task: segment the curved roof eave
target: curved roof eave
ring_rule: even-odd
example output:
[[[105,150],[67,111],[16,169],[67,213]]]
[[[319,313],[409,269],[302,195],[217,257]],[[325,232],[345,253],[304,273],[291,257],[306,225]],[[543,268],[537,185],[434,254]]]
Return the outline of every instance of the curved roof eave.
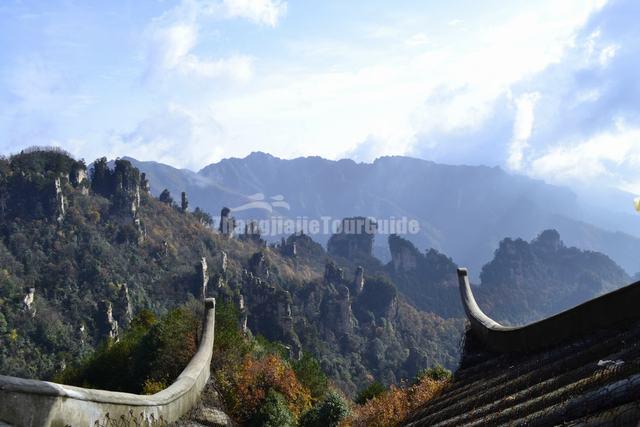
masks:
[[[467,269],[459,267],[458,271],[459,287],[462,303],[473,333],[488,350],[500,352],[515,352],[536,350],[554,345],[573,338],[577,338],[596,330],[608,328],[627,321],[640,320],[640,281],[603,295],[570,309],[542,320],[527,325],[516,327],[505,326],[487,316],[479,307],[473,294],[469,281]]]

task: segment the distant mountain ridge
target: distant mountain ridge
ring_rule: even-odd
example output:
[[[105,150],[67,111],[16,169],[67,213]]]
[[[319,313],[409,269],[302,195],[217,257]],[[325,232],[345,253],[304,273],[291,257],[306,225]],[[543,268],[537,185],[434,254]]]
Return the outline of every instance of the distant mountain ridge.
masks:
[[[631,282],[631,278],[607,256],[597,252],[582,251],[574,247],[565,246],[556,230],[546,230],[530,242],[519,239],[504,239],[491,262],[484,266],[481,275],[482,284],[477,291],[478,302],[493,319],[510,324],[522,324],[542,319],[614,290],[623,285]]]
[[[155,162],[144,162],[128,158],[134,165],[147,174],[153,184],[152,192],[158,195],[165,187],[177,196],[182,191],[187,191],[192,207],[199,206],[216,216],[223,205],[232,208],[248,203],[250,195],[261,193],[267,198],[281,194],[291,208],[270,212],[254,209],[233,213],[239,218],[263,218],[272,215],[340,218],[361,215],[379,218],[402,217],[417,219],[422,227],[419,234],[405,236],[419,248],[433,248],[452,257],[457,264],[469,267],[476,278],[482,266],[490,260],[500,241],[506,237],[533,239],[541,230],[553,228],[559,231],[567,245],[605,253],[632,274],[640,270],[640,226],[635,236],[628,233],[636,230],[633,217],[616,212],[606,221],[598,221],[605,216],[602,211],[585,205],[572,191],[523,176],[511,175],[497,167],[445,165],[407,157],[382,157],[371,163],[357,163],[351,160],[331,161],[316,156],[286,160],[256,151],[245,158],[229,158],[207,166],[197,172],[175,168]],[[385,262],[389,259],[385,236],[380,236],[374,244],[374,253]],[[623,218],[618,221],[626,232],[612,230],[612,218]],[[315,235],[313,239],[325,245],[330,235]],[[587,223],[585,219],[599,222],[595,224]]]

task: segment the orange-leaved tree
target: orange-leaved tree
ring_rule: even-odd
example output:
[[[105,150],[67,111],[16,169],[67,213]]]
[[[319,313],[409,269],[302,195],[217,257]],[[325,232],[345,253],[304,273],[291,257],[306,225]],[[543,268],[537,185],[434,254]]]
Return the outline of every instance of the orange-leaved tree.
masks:
[[[269,391],[273,390],[285,397],[290,411],[297,418],[305,411],[311,407],[311,392],[299,382],[293,370],[283,359],[276,355],[270,354],[263,357],[256,357],[252,355],[246,355],[234,377],[232,386],[235,390],[236,400],[231,410],[238,419],[247,420],[251,418],[264,401]]]
[[[391,386],[389,390],[367,401],[362,405],[356,407],[351,414],[341,425],[345,427],[362,427],[366,426],[379,427],[395,426],[413,411],[420,407],[433,398],[443,389],[447,380],[438,380],[425,375],[412,385]]]

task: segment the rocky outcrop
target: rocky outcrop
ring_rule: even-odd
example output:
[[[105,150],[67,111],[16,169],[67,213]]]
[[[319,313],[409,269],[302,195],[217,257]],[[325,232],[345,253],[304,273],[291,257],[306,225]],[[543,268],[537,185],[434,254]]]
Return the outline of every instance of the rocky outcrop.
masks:
[[[256,253],[250,258],[249,263],[249,270],[255,275],[263,279],[268,279],[270,274],[269,269],[268,263],[266,259],[265,255],[262,251]]]
[[[363,217],[344,218],[337,233],[333,234],[329,240],[327,246],[327,250],[331,255],[338,256],[350,259],[362,257],[370,257],[372,253],[373,243],[374,237],[377,230],[377,225],[372,219]]]
[[[83,195],[89,195],[89,186],[87,173],[85,169],[83,164],[82,167],[76,167],[72,169],[70,176],[70,181],[73,187],[80,190]]]
[[[363,314],[369,313],[373,314],[376,318],[383,318],[390,319],[394,318],[398,307],[397,296],[397,291],[394,285],[388,279],[380,277],[368,278],[368,279],[361,294],[356,301],[358,311],[360,314],[360,318],[367,318]]]
[[[358,295],[363,291],[365,283],[364,272],[364,270],[362,266],[358,266],[356,269],[354,280],[352,286],[353,294]]]
[[[325,266],[324,281],[327,284],[341,284],[344,279],[344,269],[340,268],[332,261],[328,261]]]
[[[505,239],[501,241],[492,261],[485,265],[481,274],[481,285],[477,291],[479,303],[487,313],[498,321],[512,325],[526,323],[544,318],[571,308],[599,295],[610,291],[630,280],[624,271],[605,255],[590,251],[584,251],[574,247],[565,247],[556,230],[546,230],[530,242],[519,239]]]
[[[352,332],[354,327],[355,319],[352,312],[350,293],[348,287],[343,284],[335,286],[336,292],[332,297],[325,299],[322,309],[327,328],[332,331],[339,338]]]
[[[131,165],[129,161],[121,159],[115,161],[113,170],[109,169],[106,158],[98,159],[94,164],[91,185],[93,191],[111,200],[112,204],[111,210],[115,214],[120,217],[121,222],[125,224],[129,223],[133,225],[136,231],[138,244],[144,240],[145,234],[144,226],[140,215],[141,193],[141,180],[139,170]]]
[[[345,282],[343,269],[338,267],[334,262],[330,261],[325,264],[325,272],[323,280],[326,287],[324,293],[320,307],[322,322],[326,327],[327,331],[331,333],[338,339],[348,334],[352,333],[355,321],[351,306],[352,300],[352,296],[348,285],[353,285],[353,283]]]
[[[412,271],[416,269],[418,263],[418,259],[421,255],[412,243],[396,235],[390,235],[388,239],[389,247],[391,253],[393,269],[398,272],[402,271],[405,272]]]
[[[214,381],[210,380],[203,391],[201,397],[200,401],[197,406],[190,411],[187,416],[175,423],[175,427],[232,427],[236,425],[230,417],[221,409],[223,406],[222,400],[215,387]]]
[[[303,260],[324,258],[325,254],[324,248],[320,244],[316,242],[309,236],[301,232],[290,235],[287,239],[283,239],[277,248],[283,256],[299,258]]]
[[[117,323],[126,328],[130,323],[133,318],[133,314],[132,305],[129,294],[128,284],[124,283],[118,286],[118,298],[114,308],[113,309],[113,317],[120,320]]]
[[[182,192],[181,195],[181,201],[180,210],[183,212],[187,212],[189,204],[187,194],[186,192]]]
[[[142,173],[141,175],[140,182],[140,187],[142,191],[146,194],[149,194],[150,192],[150,184],[148,179],[147,178],[146,173]]]
[[[87,336],[88,335],[86,326],[83,324],[82,323],[78,329],[78,330],[80,338],[80,342],[81,346],[84,346],[86,344]]]
[[[243,333],[247,333],[248,329],[247,324],[248,321],[248,317],[247,308],[244,301],[244,296],[241,294],[239,294],[237,303],[239,312],[240,312],[240,325],[243,332]]]
[[[223,274],[225,274],[227,270],[228,261],[228,257],[226,252],[225,251],[221,251],[221,257],[220,268],[220,272]]]
[[[228,238],[232,238],[236,226],[236,222],[234,218],[230,215],[231,211],[229,208],[225,207],[221,211],[220,218],[220,222],[218,230],[222,235]]]
[[[287,242],[284,237],[281,240],[280,244],[276,246],[279,251],[283,256],[294,257],[297,255],[297,246],[295,241]]]
[[[455,273],[457,266],[450,258],[433,249],[421,253],[411,242],[396,235],[390,235],[389,240],[389,245],[392,257],[391,261],[386,267],[388,273],[400,291],[406,295],[411,304],[422,310],[432,312],[446,318],[459,317],[463,314],[459,299],[459,293],[457,287]]]
[[[564,244],[561,239],[559,232],[555,230],[545,230],[531,242],[531,245],[541,252],[556,253],[564,248]]]
[[[23,308],[26,312],[30,313],[34,317],[36,313],[35,305],[34,307],[35,295],[35,288],[32,287],[28,289],[27,293],[23,299]]]
[[[66,210],[66,200],[62,190],[61,179],[60,177],[56,177],[54,181],[55,194],[56,202],[56,220],[61,223],[64,219]]]
[[[0,159],[0,213],[2,218],[39,219],[52,219],[58,222],[63,221],[67,212],[69,200],[69,191],[75,186],[76,174],[84,171],[86,167],[82,161],[77,161],[61,150],[45,150],[37,148],[25,150],[8,158]]]
[[[199,408],[191,418],[198,424],[189,423],[191,424],[180,424],[189,427],[207,426],[210,427],[232,427],[234,424],[230,417],[226,413],[219,409],[207,407]]]
[[[114,319],[113,312],[113,306],[111,302],[104,300],[99,303],[98,308],[98,326],[102,334],[108,338],[117,342],[119,338],[119,328],[118,321]]]
[[[243,301],[248,309],[248,328],[263,335],[269,339],[282,342],[290,349],[292,357],[299,357],[301,349],[300,342],[294,330],[293,319],[291,307],[292,303],[292,298],[289,292],[256,275],[251,271],[244,270],[243,275]]]
[[[256,221],[250,221],[245,224],[244,234],[240,235],[240,239],[244,241],[251,241],[262,246],[267,244],[261,237],[261,231]]]
[[[201,292],[202,298],[207,298],[207,291],[209,279],[209,275],[207,262],[205,257],[202,257],[200,261],[199,267],[201,279]]]

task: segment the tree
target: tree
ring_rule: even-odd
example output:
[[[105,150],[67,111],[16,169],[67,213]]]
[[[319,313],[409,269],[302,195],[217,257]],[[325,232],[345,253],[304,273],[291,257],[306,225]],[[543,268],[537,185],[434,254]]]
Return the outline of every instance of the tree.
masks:
[[[168,189],[165,188],[161,193],[159,197],[159,201],[168,205],[173,205],[173,199]]]
[[[186,192],[182,192],[181,195],[181,205],[180,207],[182,212],[187,212],[189,204],[188,199]]]
[[[357,396],[355,400],[356,403],[361,405],[374,398],[380,395],[386,391],[386,389],[379,381],[375,381],[360,391]]]
[[[442,381],[450,379],[452,375],[451,371],[438,364],[431,368],[420,370],[416,376],[415,383],[419,383],[423,378],[427,378],[431,379],[435,381]]]
[[[347,417],[349,410],[348,406],[344,399],[335,391],[330,391],[320,403],[304,414],[300,421],[300,426],[305,427],[337,427],[343,419]]]
[[[203,225],[208,226],[212,226],[213,222],[211,215],[200,208],[196,207],[193,213],[194,217]]]
[[[324,396],[327,391],[327,378],[322,370],[318,361],[308,353],[304,353],[302,358],[293,363],[293,368],[299,381],[308,388],[313,399],[316,400]]]
[[[111,180],[111,172],[108,167],[106,157],[103,157],[94,161],[93,168],[91,174],[91,187],[94,192],[101,195],[106,196],[110,194],[112,189],[110,184]]]
[[[251,420],[250,425],[258,427],[292,427],[296,424],[294,418],[288,407],[283,395],[270,388],[264,402]]]

